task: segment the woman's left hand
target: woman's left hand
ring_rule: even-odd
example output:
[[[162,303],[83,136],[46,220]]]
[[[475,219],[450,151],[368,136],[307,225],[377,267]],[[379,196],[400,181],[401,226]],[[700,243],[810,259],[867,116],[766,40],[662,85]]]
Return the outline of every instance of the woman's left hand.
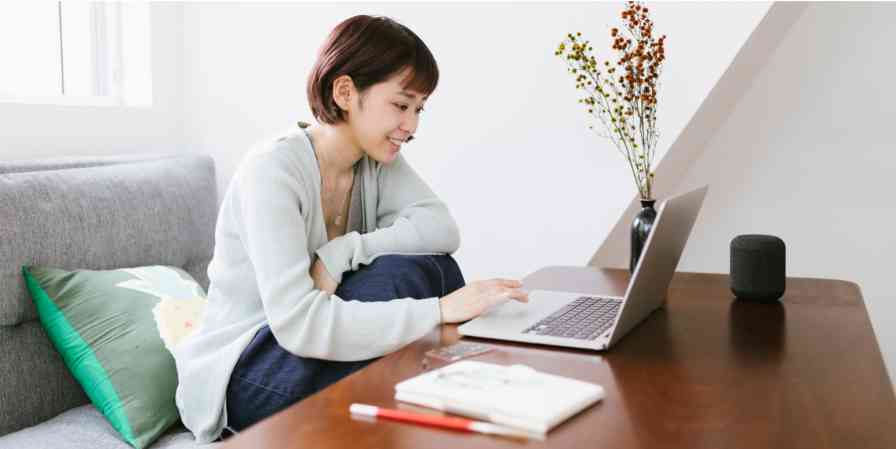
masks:
[[[326,292],[330,294],[334,294],[338,286],[337,282],[333,278],[327,270],[325,266],[319,258],[315,258],[310,271],[310,274],[313,279],[315,288]]]

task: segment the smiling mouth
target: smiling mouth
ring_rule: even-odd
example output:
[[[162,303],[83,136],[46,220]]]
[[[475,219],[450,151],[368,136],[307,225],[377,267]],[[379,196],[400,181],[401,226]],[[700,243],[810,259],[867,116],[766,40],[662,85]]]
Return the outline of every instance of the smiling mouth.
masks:
[[[404,142],[404,141],[397,139],[392,138],[388,138],[389,141],[394,145],[398,147],[400,147]]]

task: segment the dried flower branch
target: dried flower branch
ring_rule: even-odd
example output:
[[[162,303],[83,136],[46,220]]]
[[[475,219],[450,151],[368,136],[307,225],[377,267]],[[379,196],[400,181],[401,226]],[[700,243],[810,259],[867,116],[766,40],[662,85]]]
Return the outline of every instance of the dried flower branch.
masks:
[[[584,91],[584,97],[578,100],[592,116],[600,120],[607,134],[599,134],[613,143],[628,162],[641,198],[651,199],[654,174],[652,167],[655,148],[659,136],[656,126],[657,88],[665,56],[664,48],[665,34],[658,39],[653,38],[653,23],[649,16],[648,8],[639,2],[629,1],[626,8],[621,14],[623,29],[611,28],[610,33],[612,50],[616,51],[617,61],[605,60],[601,65],[592,54],[593,49],[588,40],[582,40],[580,32],[567,34],[567,38],[560,43],[554,54],[566,59],[569,72],[575,76],[576,88]]]

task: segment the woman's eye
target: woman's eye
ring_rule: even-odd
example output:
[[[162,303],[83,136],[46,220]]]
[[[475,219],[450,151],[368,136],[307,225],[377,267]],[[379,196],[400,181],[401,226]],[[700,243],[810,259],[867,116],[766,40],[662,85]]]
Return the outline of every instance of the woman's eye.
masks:
[[[408,105],[397,104],[393,104],[397,107],[402,111],[406,111],[408,107]],[[424,109],[422,107],[417,109],[417,114],[421,113]]]

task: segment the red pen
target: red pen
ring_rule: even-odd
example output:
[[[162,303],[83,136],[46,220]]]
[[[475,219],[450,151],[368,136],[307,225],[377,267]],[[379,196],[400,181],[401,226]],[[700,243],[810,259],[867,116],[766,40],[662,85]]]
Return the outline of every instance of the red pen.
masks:
[[[381,418],[429,426],[469,432],[474,432],[525,438],[534,437],[527,431],[489,423],[462,418],[439,416],[385,408],[369,405],[355,403],[350,406],[350,413]]]

